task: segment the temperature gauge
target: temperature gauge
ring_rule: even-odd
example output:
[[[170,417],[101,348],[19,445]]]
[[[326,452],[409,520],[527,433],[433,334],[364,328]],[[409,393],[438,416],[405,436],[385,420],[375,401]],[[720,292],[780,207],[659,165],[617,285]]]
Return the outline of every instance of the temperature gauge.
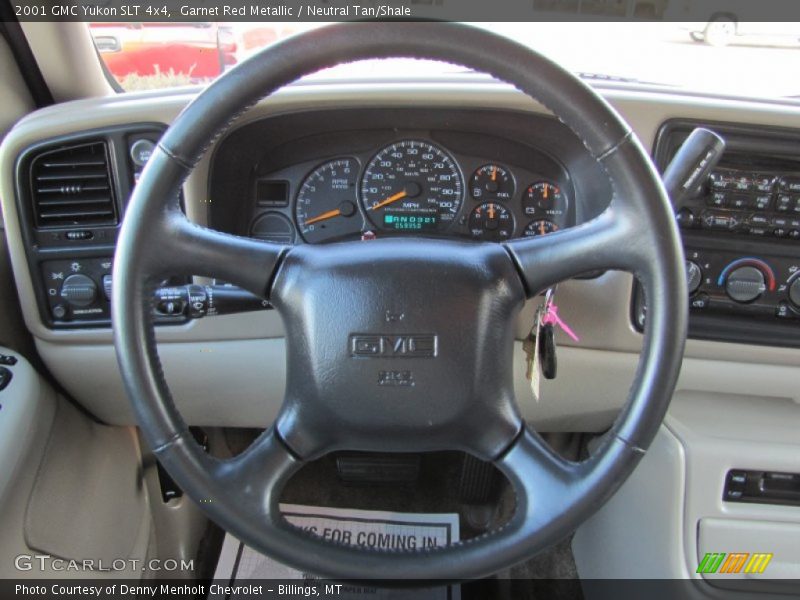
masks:
[[[544,219],[537,219],[528,224],[523,233],[524,236],[529,237],[544,235],[557,231],[558,231],[559,227],[551,221]]]
[[[567,206],[567,199],[561,188],[550,182],[544,181],[540,181],[529,186],[525,192],[522,201],[525,214],[529,216],[560,216],[565,214]]]
[[[499,241],[511,238],[514,228],[514,222],[512,214],[504,207],[501,204],[493,202],[487,202],[482,204],[473,210],[470,216],[469,223],[469,228],[473,237],[489,241]]]
[[[510,200],[514,192],[514,182],[512,177],[508,171],[499,165],[493,164],[488,164],[477,169],[470,179],[470,191],[473,198],[479,201],[494,199],[503,200]]]

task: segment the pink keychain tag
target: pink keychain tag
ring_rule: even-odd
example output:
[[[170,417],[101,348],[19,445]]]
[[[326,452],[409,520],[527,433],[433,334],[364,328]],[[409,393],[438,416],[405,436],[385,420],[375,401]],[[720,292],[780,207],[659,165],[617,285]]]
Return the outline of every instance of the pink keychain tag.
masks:
[[[563,320],[558,316],[558,308],[554,303],[549,303],[546,308],[546,312],[542,319],[542,324],[558,325],[567,335],[575,341],[578,342],[579,338]]]

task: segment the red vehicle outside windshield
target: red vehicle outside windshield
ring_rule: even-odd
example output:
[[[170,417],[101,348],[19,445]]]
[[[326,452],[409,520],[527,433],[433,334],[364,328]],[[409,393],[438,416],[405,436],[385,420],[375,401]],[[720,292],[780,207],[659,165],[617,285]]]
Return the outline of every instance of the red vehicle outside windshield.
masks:
[[[130,78],[158,76],[176,78],[178,84],[196,83],[212,79],[237,62],[237,43],[233,31],[227,26],[209,22],[205,23],[90,23],[90,29],[97,47],[110,71],[126,89],[125,81]]]

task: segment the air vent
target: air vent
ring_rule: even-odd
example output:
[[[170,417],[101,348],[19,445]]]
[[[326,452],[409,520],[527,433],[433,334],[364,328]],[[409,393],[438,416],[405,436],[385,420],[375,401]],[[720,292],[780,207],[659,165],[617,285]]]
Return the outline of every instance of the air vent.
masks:
[[[38,155],[31,164],[31,190],[36,224],[38,228],[113,225],[117,223],[117,213],[109,166],[108,150],[105,142],[99,141],[54,150]]]

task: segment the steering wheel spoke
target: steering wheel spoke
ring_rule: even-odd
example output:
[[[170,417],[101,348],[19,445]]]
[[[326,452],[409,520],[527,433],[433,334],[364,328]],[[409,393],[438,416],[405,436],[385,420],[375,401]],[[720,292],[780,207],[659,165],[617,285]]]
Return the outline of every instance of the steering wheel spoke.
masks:
[[[643,235],[634,225],[627,212],[620,211],[613,205],[595,219],[584,224],[544,236],[516,239],[505,244],[517,264],[529,297],[535,296],[548,287],[572,277],[593,271],[615,269],[636,273],[647,264],[646,242]]]
[[[167,212],[162,232],[157,243],[157,249],[150,254],[154,269],[166,274],[198,275],[218,278],[226,282],[235,284],[261,297],[267,297],[270,283],[287,249],[285,246],[224,233],[192,223],[181,213],[172,210]]]
[[[569,531],[571,515],[578,511],[591,510],[591,503],[605,502],[604,494],[610,495],[608,483],[633,468],[643,455],[643,450],[627,442],[612,430],[603,437],[600,444],[589,457],[579,462],[568,461],[553,451],[539,435],[527,427],[505,454],[495,461],[496,466],[506,475],[515,491],[516,510],[506,528],[511,530],[508,535],[513,537],[517,531],[534,530],[547,537],[558,531]]]
[[[223,484],[223,488],[237,497],[237,502],[245,505],[250,514],[258,514],[274,523],[280,521],[278,505],[281,493],[287,481],[304,464],[288,448],[272,427],[262,433],[244,452],[230,459],[216,462],[211,473]]]
[[[567,461],[553,451],[541,437],[529,427],[525,427],[508,450],[495,461],[497,467],[504,472],[517,492],[517,511],[522,513],[526,520],[538,516],[539,520],[545,517],[545,512],[561,509],[567,502],[571,494],[574,483],[580,471],[579,464]]]

